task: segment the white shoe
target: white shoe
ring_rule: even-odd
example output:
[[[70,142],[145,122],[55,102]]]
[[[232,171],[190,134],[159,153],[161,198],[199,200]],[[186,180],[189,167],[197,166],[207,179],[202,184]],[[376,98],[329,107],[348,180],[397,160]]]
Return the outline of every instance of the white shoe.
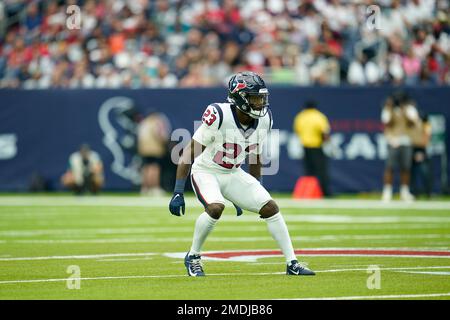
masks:
[[[413,202],[415,199],[414,195],[413,195],[409,192],[401,192],[400,195],[401,200],[405,201],[406,202]]]
[[[383,189],[382,197],[382,201],[386,203],[391,201],[393,196],[392,190],[392,186],[385,186]]]
[[[400,188],[400,196],[401,200],[402,200],[406,202],[411,202],[415,200],[415,198],[410,192],[408,185],[402,185]]]
[[[165,195],[165,191],[162,188],[156,187],[148,190],[147,195],[151,197],[161,197]]]

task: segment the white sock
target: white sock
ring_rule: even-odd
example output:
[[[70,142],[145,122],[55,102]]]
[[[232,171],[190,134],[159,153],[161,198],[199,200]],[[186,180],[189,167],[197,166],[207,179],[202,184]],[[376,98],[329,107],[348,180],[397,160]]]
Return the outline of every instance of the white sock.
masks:
[[[289,263],[293,260],[297,260],[292,244],[286,224],[283,217],[280,212],[279,212],[269,218],[265,219],[267,223],[268,229],[272,236],[277,242],[282,252],[286,259],[287,263]]]
[[[207,212],[203,212],[197,219],[196,221],[193,240],[189,255],[194,255],[200,254],[202,246],[210,232],[214,229],[214,227],[218,220],[211,218]]]

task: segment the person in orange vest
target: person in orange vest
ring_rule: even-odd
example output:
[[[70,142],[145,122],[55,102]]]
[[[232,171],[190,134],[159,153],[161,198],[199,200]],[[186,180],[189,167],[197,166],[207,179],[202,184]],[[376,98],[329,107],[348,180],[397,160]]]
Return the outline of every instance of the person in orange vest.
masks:
[[[293,130],[298,136],[304,148],[304,157],[303,161],[305,174],[307,176],[315,176],[319,181],[322,192],[326,197],[331,196],[329,185],[328,168],[327,158],[323,150],[324,143],[329,140],[330,132],[330,127],[328,119],[324,114],[317,109],[317,103],[314,101],[307,101],[304,106],[304,110],[298,113],[294,120]]]

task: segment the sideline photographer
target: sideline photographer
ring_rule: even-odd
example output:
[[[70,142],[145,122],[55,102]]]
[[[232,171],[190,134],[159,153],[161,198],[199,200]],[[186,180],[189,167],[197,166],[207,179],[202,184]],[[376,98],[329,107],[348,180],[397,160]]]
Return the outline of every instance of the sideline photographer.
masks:
[[[75,194],[82,194],[88,192],[95,194],[100,190],[104,183],[103,166],[101,159],[97,152],[91,150],[90,146],[86,144],[82,144],[79,151],[72,153],[69,159],[69,167],[66,173],[61,178],[62,183],[65,187],[69,188],[75,192]]]
[[[420,120],[418,112],[414,101],[407,96],[403,91],[398,91],[388,97],[382,110],[381,119],[385,127],[384,132],[388,146],[388,156],[384,173],[384,184],[382,196],[382,200],[385,202],[392,200],[393,192],[393,186],[394,170],[399,169],[400,177],[400,199],[407,202],[415,200],[409,189],[410,181],[410,172],[412,161],[412,152],[413,152],[411,135]]]

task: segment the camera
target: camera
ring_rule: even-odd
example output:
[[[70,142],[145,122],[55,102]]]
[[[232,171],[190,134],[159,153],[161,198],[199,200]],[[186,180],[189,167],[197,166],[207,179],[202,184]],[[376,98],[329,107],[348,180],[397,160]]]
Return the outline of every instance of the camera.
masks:
[[[398,108],[402,106],[407,102],[408,102],[410,98],[409,97],[407,93],[403,91],[395,91],[391,96],[392,101],[395,108]]]

